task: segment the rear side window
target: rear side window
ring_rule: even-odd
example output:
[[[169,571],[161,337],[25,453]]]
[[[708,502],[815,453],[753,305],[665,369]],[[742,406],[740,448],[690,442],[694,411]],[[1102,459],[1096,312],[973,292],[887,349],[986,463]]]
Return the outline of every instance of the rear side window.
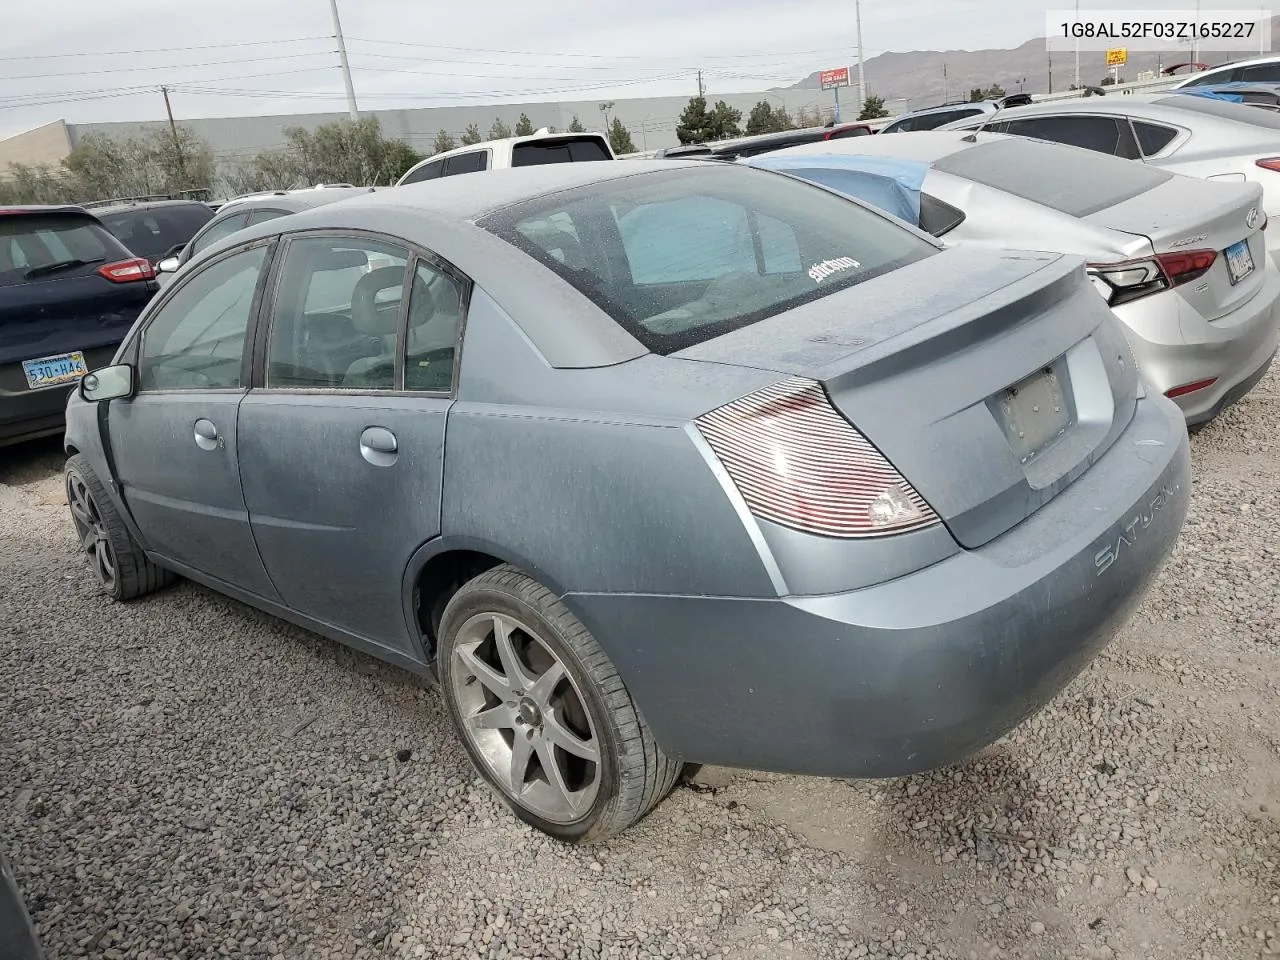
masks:
[[[404,185],[420,182],[441,177],[443,173],[444,161],[438,160],[424,165],[408,174],[400,185]]]
[[[67,267],[47,276],[62,278],[91,275],[102,263],[127,259],[130,254],[95,220],[83,215],[52,214],[48,215],[21,215],[0,217],[0,285],[15,285],[40,278],[27,276],[29,272],[65,263]],[[85,261],[81,265],[71,266],[72,261]]]
[[[1045,140],[1128,159],[1139,159],[1137,145],[1125,119],[1103,116],[1046,116],[1009,121],[1008,133]]]
[[[725,164],[709,165],[624,178],[562,192],[490,215],[479,224],[537,259],[601,308],[652,351],[665,354],[699,343],[864,281],[937,252],[937,248],[871,210],[804,182]]]
[[[444,162],[443,176],[450,176],[486,170],[488,166],[488,150],[479,150],[447,158]]]
[[[573,140],[531,141],[515,145],[512,154],[512,163],[514,167],[555,163],[598,161],[611,159],[600,140],[594,137]]]
[[[1175,107],[1179,109],[1212,116],[1271,130],[1280,130],[1280,115],[1245,104],[1214,99],[1207,97],[1175,94],[1155,101],[1156,104]]]
[[[248,212],[240,212],[229,216],[219,221],[212,223],[204,233],[198,237],[194,238],[189,247],[192,256],[208,248],[218,241],[245,227],[249,216]]]
[[[1083,217],[1115,205],[1152,189],[1170,179],[1172,174],[1156,168],[1085,150],[1064,148],[1057,145],[1017,137],[974,146],[942,158],[932,165],[937,170],[997,189],[1075,217]]]
[[[1153,156],[1165,148],[1177,136],[1177,130],[1163,125],[1134,120],[1131,121],[1143,156],[1148,157]]]
[[[253,225],[275,219],[287,215],[287,211],[276,209],[259,209],[251,213],[249,218],[248,225]]]
[[[1264,83],[1275,83],[1280,82],[1280,63],[1259,64],[1240,68],[1240,79],[1245,82]]]

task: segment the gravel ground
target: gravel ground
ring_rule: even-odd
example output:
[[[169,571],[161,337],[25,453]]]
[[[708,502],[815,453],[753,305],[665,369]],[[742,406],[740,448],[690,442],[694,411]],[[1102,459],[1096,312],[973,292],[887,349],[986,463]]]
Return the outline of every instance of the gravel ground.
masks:
[[[1190,518],[1178,554],[1130,627],[1093,666],[1027,725],[963,767],[903,780],[847,783],[706,769],[624,837],[587,851],[560,847],[510,817],[471,773],[435,694],[412,677],[186,583],[135,605],[114,605],[97,594],[75,550],[62,494],[56,442],[0,451],[0,658],[11,707],[0,711],[0,832],[53,958],[309,957],[740,958],[1246,958],[1280,953],[1280,712],[1276,701],[1280,631],[1276,524],[1280,514],[1280,375],[1271,375],[1252,396],[1193,438],[1196,479]]]

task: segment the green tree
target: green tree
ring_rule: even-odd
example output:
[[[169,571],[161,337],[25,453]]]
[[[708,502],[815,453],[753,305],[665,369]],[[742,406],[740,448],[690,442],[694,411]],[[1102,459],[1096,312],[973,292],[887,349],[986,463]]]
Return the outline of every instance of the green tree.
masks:
[[[708,111],[705,97],[696,96],[691,98],[682,113],[677,125],[676,134],[682,145],[699,144],[713,139],[712,126],[712,116]]]
[[[970,90],[969,98],[971,102],[976,102],[991,99],[997,99],[1006,96],[1006,91],[998,84],[994,84],[986,88],[974,88]]]
[[[437,134],[434,142],[433,153],[441,153],[455,149],[456,145],[455,138],[448,131],[441,129]]]
[[[862,121],[879,119],[889,116],[889,112],[886,108],[883,97],[868,93],[864,101],[863,108],[856,118]]]
[[[527,114],[522,113],[514,129],[514,135],[519,136],[527,136],[534,134],[534,129],[531,121]]]
[[[747,135],[753,135],[785,131],[793,128],[792,120],[784,107],[774,108],[768,101],[760,101],[752,109],[747,120],[746,131]]]
[[[460,139],[460,144],[464,146],[474,145],[479,143],[484,139],[478,128],[478,124],[472,123],[465,130]]]
[[[611,147],[615,155],[619,155],[637,152],[637,149],[633,142],[630,134],[619,118],[615,116],[609,130],[609,139]]]
[[[82,200],[106,199],[124,196],[166,195],[188,190],[211,190],[216,176],[214,154],[209,144],[188,128],[178,126],[176,137],[168,127],[155,127],[133,137],[115,138],[102,134],[91,134],[82,138],[62,163],[63,173],[70,181],[66,188]]]
[[[742,117],[741,111],[729,106],[724,100],[717,101],[710,115],[710,127],[712,134],[712,139],[718,140],[741,136],[742,132],[739,123]]]
[[[586,132],[586,129],[581,122],[577,114],[574,114],[571,122],[568,127],[568,132],[578,133]]]
[[[490,127],[488,139],[492,140],[505,139],[512,136],[512,129],[502,121],[501,118],[495,118],[494,122]]]

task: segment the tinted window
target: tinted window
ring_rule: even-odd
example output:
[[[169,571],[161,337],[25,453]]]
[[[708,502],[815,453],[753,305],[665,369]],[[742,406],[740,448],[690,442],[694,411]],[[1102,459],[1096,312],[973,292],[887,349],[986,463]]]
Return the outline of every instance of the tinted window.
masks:
[[[404,386],[405,390],[449,392],[452,388],[454,362],[463,318],[463,288],[459,282],[428,262],[419,262],[410,296],[405,354]]]
[[[531,141],[515,145],[512,154],[512,166],[520,166],[570,162],[600,161],[611,159],[600,140],[594,136],[575,140]]]
[[[1273,83],[1280,82],[1280,62],[1275,63],[1261,64],[1243,67],[1240,71],[1240,79],[1247,82],[1264,83]]]
[[[925,114],[911,119],[912,124],[909,129],[913,131],[923,131],[932,130],[944,125],[969,117],[976,116],[984,112],[979,108],[972,108],[949,111],[942,111],[935,113]]]
[[[1022,136],[1036,138],[1130,159],[1138,159],[1137,149],[1126,120],[1112,117],[1080,116],[1050,116],[1014,120],[1009,123],[1008,132]]]
[[[864,127],[855,127],[834,132],[828,139],[837,139],[869,135],[870,131]]]
[[[29,270],[74,260],[87,261],[84,265],[61,270],[48,276],[60,278],[91,275],[103,262],[125,259],[129,254],[96,221],[83,215],[24,215],[20,216],[0,216],[0,285],[11,285],[26,282]]]
[[[1152,189],[1168,180],[1172,175],[1159,169],[1090,151],[1069,149],[1019,137],[977,145],[942,158],[932,165],[937,170],[992,187],[1072,216],[1082,217],[1117,204]]]
[[[1209,84],[1224,82],[1229,82],[1236,71],[1223,71],[1219,72],[1211,71],[1205,71],[1193,79],[1186,81],[1183,85],[1184,87],[1201,86]]]
[[[954,229],[967,217],[963,211],[929,194],[921,192],[918,227],[936,237],[940,237]]]
[[[224,219],[212,222],[204,233],[193,239],[188,248],[191,256],[204,250],[223,238],[245,227],[247,223],[248,213],[242,212],[228,216]]]
[[[443,174],[444,160],[431,162],[413,171],[405,177],[401,185],[420,182],[431,179],[439,178]]]
[[[1132,124],[1143,155],[1148,157],[1157,154],[1169,144],[1177,134],[1177,129],[1157,124],[1134,120]]]
[[[246,332],[253,313],[254,296],[266,253],[265,246],[228,256],[200,270],[178,289],[151,319],[143,334],[139,362],[140,390],[228,389],[241,387],[241,367]]]
[[[554,194],[487,217],[480,224],[528,253],[592,300],[651,350],[667,354],[841,290],[936,252],[936,248],[870,210],[803,182],[730,165],[710,164],[702,167],[628,177]]]
[[[444,176],[449,176],[473,172],[478,172],[487,169],[488,161],[488,150],[480,150],[454,156],[445,160]]]
[[[392,389],[394,385],[396,346],[400,324],[402,294],[408,253],[404,249],[370,240],[326,237],[295,240],[288,245],[273,311],[267,357],[267,388]]]
[[[1182,110],[1204,114],[1272,130],[1280,130],[1280,115],[1245,104],[1213,99],[1206,97],[1175,94],[1152,102],[1164,106],[1172,106]]]
[[[251,212],[247,225],[253,225],[288,215],[288,211],[273,209],[259,209]]]
[[[135,255],[157,261],[172,253],[175,248],[186,244],[212,217],[212,211],[202,203],[186,206],[166,207],[106,214],[100,217],[105,226]]]

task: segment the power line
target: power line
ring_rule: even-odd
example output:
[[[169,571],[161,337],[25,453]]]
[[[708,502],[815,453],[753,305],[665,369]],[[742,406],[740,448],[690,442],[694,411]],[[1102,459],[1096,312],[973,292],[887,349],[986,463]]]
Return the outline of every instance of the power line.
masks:
[[[31,75],[21,75],[0,77],[0,82],[19,80],[42,79],[77,76],[158,71],[167,71],[228,65],[242,63],[269,62],[271,61],[333,55],[333,50],[305,53],[235,59],[192,64],[180,64],[157,66],[138,66],[111,68],[92,70],[78,70],[69,72]]]
[[[623,60],[694,60],[701,61],[727,59],[757,59],[764,57],[804,56],[825,53],[848,53],[848,46],[799,51],[767,51],[756,53],[687,56],[683,55],[658,56],[646,55],[587,54],[546,51],[516,51],[503,49],[456,46],[392,40],[380,40],[350,37],[349,42],[356,42],[411,47],[418,48],[524,56],[570,57],[616,61]]]
[[[246,41],[183,47],[149,48],[129,50],[101,51],[91,51],[72,53],[29,54],[23,55],[0,55],[0,62],[27,60],[70,58],[179,52],[185,52],[201,50],[273,45],[324,40],[332,40],[330,36],[295,38],[276,40]]]

